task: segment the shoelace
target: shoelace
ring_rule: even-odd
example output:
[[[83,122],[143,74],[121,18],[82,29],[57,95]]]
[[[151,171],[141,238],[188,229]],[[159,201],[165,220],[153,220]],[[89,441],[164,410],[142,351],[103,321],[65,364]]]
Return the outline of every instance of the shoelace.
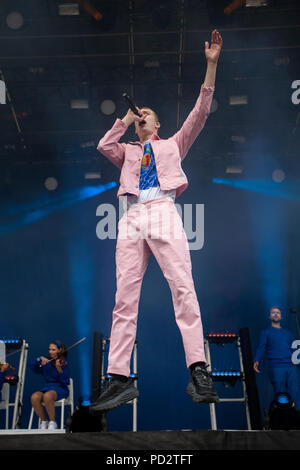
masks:
[[[202,380],[204,379],[207,383],[209,383],[211,379],[211,377],[210,372],[209,372],[206,370],[207,366],[203,367],[196,367],[194,370],[193,374],[195,378],[197,378],[201,376]]]
[[[104,385],[103,390],[103,391],[107,391],[114,383],[115,382],[111,379],[108,379]]]
[[[111,387],[117,383],[119,383],[120,386],[123,382],[119,381],[118,380],[113,378],[109,378],[104,386],[104,390],[106,390]]]

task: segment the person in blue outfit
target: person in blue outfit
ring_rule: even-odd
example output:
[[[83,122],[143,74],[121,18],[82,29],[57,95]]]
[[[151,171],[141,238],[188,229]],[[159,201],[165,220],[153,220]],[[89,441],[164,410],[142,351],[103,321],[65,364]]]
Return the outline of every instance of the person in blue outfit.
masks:
[[[55,401],[68,397],[69,393],[68,386],[70,382],[70,376],[69,367],[66,359],[67,353],[64,345],[60,340],[56,340],[49,343],[48,358],[42,356],[32,360],[29,364],[30,369],[34,372],[43,376],[46,383],[42,389],[33,393],[31,397],[31,402],[34,409],[41,421],[40,428],[53,430],[57,428],[57,424],[55,420]],[[48,415],[49,423],[47,419],[43,405],[44,405]]]
[[[300,411],[299,377],[297,367],[292,361],[292,355],[294,351],[292,345],[294,338],[291,332],[281,327],[282,314],[281,309],[275,306],[270,308],[270,313],[269,317],[272,325],[261,332],[259,344],[255,353],[253,367],[256,372],[260,374],[259,364],[265,354],[268,360],[269,372],[270,379],[275,394],[281,392],[289,393]]]

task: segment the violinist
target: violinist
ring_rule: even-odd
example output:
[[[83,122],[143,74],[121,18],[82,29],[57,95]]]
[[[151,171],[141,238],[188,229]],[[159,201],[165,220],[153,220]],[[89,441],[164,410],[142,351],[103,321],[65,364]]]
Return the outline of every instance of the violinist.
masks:
[[[32,371],[43,376],[46,383],[44,387],[32,394],[31,398],[31,402],[34,409],[41,421],[40,429],[46,429],[53,430],[57,429],[57,424],[55,420],[55,401],[68,397],[69,393],[68,386],[70,382],[70,375],[68,363],[66,362],[67,353],[65,345],[60,340],[50,341],[48,352],[48,358],[41,356],[35,359],[29,363],[29,366]],[[49,420],[47,420],[43,404],[45,405]]]

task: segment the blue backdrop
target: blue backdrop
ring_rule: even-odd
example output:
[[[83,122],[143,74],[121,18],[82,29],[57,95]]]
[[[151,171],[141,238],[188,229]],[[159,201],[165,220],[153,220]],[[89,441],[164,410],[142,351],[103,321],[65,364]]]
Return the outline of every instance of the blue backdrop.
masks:
[[[75,390],[75,402],[81,397],[88,397],[90,392],[93,332],[98,331],[109,336],[115,292],[115,239],[99,240],[95,229],[101,218],[95,213],[102,203],[112,203],[118,212],[117,187],[113,180],[109,186],[90,185],[62,172],[56,174],[59,184],[55,191],[47,191],[44,186],[44,172],[37,170],[15,176],[2,198],[1,209],[0,265],[1,281],[0,287],[2,327],[1,336],[19,336],[29,343],[29,359],[42,354],[46,356],[49,342],[59,337],[67,346],[86,335],[88,339],[70,352],[69,359]],[[177,202],[181,204],[205,204],[204,245],[201,250],[191,251],[194,281],[200,305],[205,333],[213,331],[238,331],[240,327],[249,326],[253,350],[257,345],[260,331],[268,325],[268,307],[279,303],[284,312],[284,325],[297,336],[295,317],[287,311],[299,303],[297,284],[299,279],[298,254],[299,224],[297,216],[299,209],[299,199],[296,192],[284,185],[266,184],[267,190],[262,190],[262,183],[254,180],[221,180],[203,179],[187,164],[185,169],[191,185]],[[138,429],[145,430],[210,428],[209,405],[194,404],[185,391],[189,376],[186,366],[180,334],[175,322],[170,290],[155,260],[152,256],[144,278],[140,303],[138,330],[138,386],[140,393],[138,404]],[[243,404],[225,404],[217,405],[218,428],[233,429],[246,429],[246,422]],[[212,346],[212,366],[219,369],[238,369],[236,346]],[[129,404],[107,413],[108,430],[130,430],[132,425],[132,409]],[[22,418],[22,427],[27,427],[30,408],[30,396],[42,383],[27,367]],[[261,374],[257,378],[262,411],[271,401],[272,393],[267,374],[267,364],[263,364]],[[219,395],[225,397],[238,396],[243,392],[239,383],[233,388],[217,384]],[[11,362],[17,364],[16,356]]]

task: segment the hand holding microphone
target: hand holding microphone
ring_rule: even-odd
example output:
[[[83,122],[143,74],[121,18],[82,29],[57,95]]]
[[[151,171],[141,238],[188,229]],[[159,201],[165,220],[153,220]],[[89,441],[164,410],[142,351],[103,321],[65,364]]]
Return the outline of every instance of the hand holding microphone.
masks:
[[[133,102],[129,96],[125,93],[123,93],[123,97],[128,105],[128,106],[133,112],[135,114],[140,117],[142,117],[141,114],[138,109]]]
[[[122,120],[127,126],[128,126],[134,122],[146,123],[145,122],[141,110],[135,105],[129,96],[125,93],[124,92],[123,96],[129,108],[129,110],[126,115]]]

